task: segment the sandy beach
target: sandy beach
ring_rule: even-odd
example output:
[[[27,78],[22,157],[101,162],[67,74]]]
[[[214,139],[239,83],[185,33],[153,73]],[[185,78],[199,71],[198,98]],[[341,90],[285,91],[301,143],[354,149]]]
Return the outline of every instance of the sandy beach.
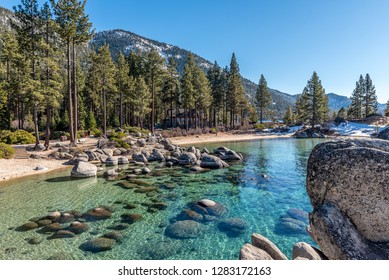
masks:
[[[170,138],[173,144],[180,145],[186,145],[193,144],[193,145],[205,143],[227,142],[231,142],[246,141],[263,139],[282,138],[288,138],[292,137],[293,133],[289,134],[277,135],[270,135],[248,134],[239,134],[221,133],[216,134],[209,134],[193,136],[187,136]]]
[[[0,159],[0,182],[31,175],[47,173],[48,172],[56,170],[63,168],[69,168],[71,166],[63,165],[64,161],[58,160],[33,159],[32,159]],[[40,171],[33,170],[38,166],[47,167],[47,170],[38,170]]]
[[[32,159],[12,159],[8,160],[4,159],[0,159],[0,182],[31,175],[47,173],[48,172],[64,168],[70,168],[71,166],[64,165],[62,160]],[[175,145],[197,145],[205,143],[209,143],[239,141],[245,141],[276,138],[288,138],[292,136],[292,134],[282,135],[268,135],[246,134],[217,133],[219,135],[212,134],[189,136],[170,138]],[[48,170],[33,170],[38,166],[48,167]]]

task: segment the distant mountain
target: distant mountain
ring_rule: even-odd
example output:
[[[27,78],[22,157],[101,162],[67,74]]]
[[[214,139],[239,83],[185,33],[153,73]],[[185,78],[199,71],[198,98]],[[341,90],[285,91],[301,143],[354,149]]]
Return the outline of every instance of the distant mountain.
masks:
[[[328,99],[329,109],[336,112],[343,107],[346,109],[351,103],[351,99],[345,96],[334,94],[336,93],[328,93],[327,95]]]
[[[119,30],[114,30],[98,32],[90,42],[90,46],[95,49],[104,44],[108,44],[114,58],[122,51],[126,56],[132,50],[138,53],[151,50],[153,48],[157,50],[161,56],[165,58],[174,57],[177,65],[177,69],[180,74],[182,74],[188,55],[191,52],[180,47],[146,38],[131,32],[118,29]],[[276,117],[282,117],[285,113],[289,105],[293,106],[295,98],[287,93],[283,93],[274,89],[270,89],[273,99],[272,109],[276,112]],[[257,85],[253,82],[243,77],[242,76],[242,81],[247,98],[252,101],[255,95]],[[198,55],[193,53],[196,64],[202,68],[205,72],[212,67],[213,63],[206,59]]]
[[[14,19],[14,13],[6,8],[0,7],[0,32],[4,31],[5,30],[10,30],[11,28],[11,26],[10,19]]]
[[[190,51],[181,48],[173,45],[150,39],[144,37],[128,31],[118,29],[107,31],[97,32],[92,40],[90,41],[89,48],[96,49],[104,44],[108,44],[110,48],[113,57],[116,58],[119,53],[122,52],[127,55],[132,50],[138,53],[144,51],[148,51],[154,48],[166,59],[173,56],[177,65],[178,72],[182,74],[188,55]],[[273,103],[270,108],[275,112],[275,117],[282,118],[287,110],[288,106],[293,106],[298,95],[293,95],[269,88],[272,95]],[[328,93],[329,107],[331,111],[337,111],[342,107],[346,108],[351,104],[351,100],[344,96],[338,95],[334,93]],[[14,13],[7,9],[0,7],[0,31],[10,29],[10,19],[14,18]],[[242,81],[245,91],[246,97],[253,102],[257,86],[254,82],[242,77]],[[212,66],[212,62],[198,55],[193,53],[196,64],[202,68],[205,72]],[[385,104],[379,104],[379,112],[382,113],[385,108]],[[86,49],[82,49],[81,54],[89,51]]]

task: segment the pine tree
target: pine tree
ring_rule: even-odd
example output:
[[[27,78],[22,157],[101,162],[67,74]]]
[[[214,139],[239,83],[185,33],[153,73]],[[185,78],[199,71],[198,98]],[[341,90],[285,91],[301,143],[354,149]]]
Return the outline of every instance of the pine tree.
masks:
[[[171,56],[168,61],[167,70],[167,75],[165,76],[164,83],[162,91],[162,102],[165,104],[170,104],[170,126],[172,129],[173,125],[173,107],[174,103],[179,103],[179,86],[180,88],[179,79],[179,75],[177,71],[176,66],[175,60]],[[176,116],[177,114],[179,112],[176,112]],[[165,114],[165,118],[166,120],[166,116]]]
[[[15,88],[13,87],[16,74],[16,66],[17,60],[21,58],[18,41],[13,33],[9,31],[4,31],[1,35],[0,39],[2,43],[2,46],[0,56],[1,61],[5,63],[5,73],[4,82],[2,88],[4,89],[6,98],[4,98],[4,102],[2,104],[6,105],[4,109],[6,109],[6,114],[7,118],[5,122],[6,124],[4,128],[11,129],[11,120],[12,122],[11,114],[13,103],[16,97],[14,96]]]
[[[219,116],[221,109],[222,111],[224,107],[225,85],[225,81],[223,71],[219,66],[216,61],[212,67],[208,72],[208,79],[210,83],[211,89],[211,106],[213,113],[213,126],[216,127],[219,123]]]
[[[307,83],[307,85],[304,89],[302,94],[298,98],[296,104],[297,114],[298,120],[304,123],[309,122],[313,128],[317,124],[321,123],[328,119],[328,101],[326,96],[325,91],[318,76],[316,72],[314,72],[311,78]]]
[[[272,97],[268,89],[267,83],[265,78],[262,73],[260,78],[255,97],[255,102],[258,109],[260,113],[260,122],[262,125],[263,121],[263,115],[264,111],[266,111],[268,107],[272,102]]]
[[[152,109],[150,107],[151,97],[152,99],[151,94],[149,90],[143,77],[139,76],[140,77],[136,78],[135,85],[135,91],[137,95],[137,98],[135,104],[135,116],[138,117],[138,122],[140,127],[143,128],[143,121],[145,117],[149,114]]]
[[[195,94],[193,82],[193,77],[194,59],[192,54],[190,53],[188,57],[187,63],[185,64],[184,71],[181,81],[182,104],[184,106],[185,124],[186,131],[190,130],[189,129],[189,120],[188,115],[190,115],[191,108],[193,108],[195,100],[194,99],[194,94]]]
[[[150,50],[152,51],[146,53],[145,60],[145,80],[150,89],[151,95],[151,106],[150,129],[153,134],[155,130],[155,117],[156,115],[155,104],[157,96],[156,96],[160,89],[164,72],[164,58],[154,49]]]
[[[359,81],[356,82],[356,85],[354,90],[353,91],[351,98],[352,103],[350,105],[348,109],[348,117],[352,119],[361,119],[363,116],[363,99],[364,93],[365,83],[364,79],[362,75],[360,75]]]
[[[285,125],[290,126],[294,124],[295,122],[295,117],[291,106],[288,106],[288,109],[283,119]]]
[[[367,117],[372,114],[376,114],[378,105],[377,103],[377,99],[375,87],[369,75],[370,74],[366,74],[364,82],[364,94],[363,98],[364,108],[364,116]]]
[[[386,108],[384,114],[386,117],[389,117],[389,99],[386,104]]]
[[[129,85],[130,81],[129,76],[129,68],[128,64],[124,55],[123,55],[121,51],[120,53],[117,60],[116,75],[116,83],[117,89],[119,93],[119,119],[120,127],[122,128],[124,124],[123,109],[123,101],[124,96],[128,94],[130,88]]]
[[[42,9],[41,13],[43,24],[44,35],[40,43],[43,54],[43,58],[40,66],[43,73],[44,73],[41,78],[42,92],[44,96],[44,106],[46,110],[46,123],[45,146],[48,150],[51,133],[51,127],[52,111],[59,107],[60,92],[61,86],[60,71],[58,65],[58,51],[56,39],[56,35],[54,29],[54,23],[48,3],[45,3]]]
[[[14,8],[15,16],[17,20],[17,23],[12,23],[12,27],[15,29],[20,47],[23,56],[29,60],[30,72],[30,80],[26,84],[25,92],[27,93],[32,104],[33,112],[33,119],[35,135],[35,148],[37,148],[39,143],[38,111],[39,104],[42,99],[40,84],[37,73],[37,63],[39,59],[38,55],[39,53],[38,46],[40,39],[39,31],[42,26],[40,11],[39,12],[37,0],[22,0],[22,4]]]
[[[234,52],[232,55],[228,77],[228,86],[226,94],[226,101],[230,115],[230,126],[234,128],[235,126],[235,117],[238,112],[240,102],[244,98],[244,92],[240,74],[239,72],[239,68]]]
[[[211,105],[211,88],[208,80],[204,72],[195,64],[194,71],[193,80],[193,84],[195,96],[194,95],[195,123],[196,128],[204,126],[203,116],[206,115],[207,108]]]
[[[343,107],[341,107],[338,111],[336,115],[337,118],[340,118],[344,120],[347,119],[347,110]]]
[[[99,49],[94,61],[96,74],[96,87],[97,91],[101,94],[102,98],[103,122],[103,133],[106,137],[107,133],[107,94],[112,94],[117,91],[115,84],[115,75],[116,69],[111,57],[111,54],[107,45],[102,45]]]
[[[57,27],[58,25],[57,31],[66,44],[67,74],[67,87],[69,119],[69,128],[71,145],[75,145],[77,136],[78,118],[77,111],[78,113],[78,104],[76,64],[77,57],[76,53],[77,45],[89,41],[92,35],[91,26],[92,26],[87,15],[85,15],[84,9],[85,11],[86,0],[81,1],[75,0],[58,0],[57,2],[54,0],[50,0],[52,6],[56,17]]]

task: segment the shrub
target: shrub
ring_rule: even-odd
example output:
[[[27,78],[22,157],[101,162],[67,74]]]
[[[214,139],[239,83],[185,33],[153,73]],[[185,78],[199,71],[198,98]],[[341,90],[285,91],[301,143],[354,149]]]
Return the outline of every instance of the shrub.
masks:
[[[11,159],[13,156],[15,152],[14,148],[13,147],[9,145],[4,143],[0,143],[0,158],[9,159]]]
[[[259,123],[257,123],[254,125],[255,129],[260,130],[266,129],[266,125],[262,123],[263,124]]]
[[[98,137],[97,138],[102,136],[103,134],[101,130],[97,129],[93,129],[92,131],[91,129],[91,135],[93,135],[94,137]]]
[[[24,130],[20,130],[13,132],[6,130],[1,132],[0,138],[0,142],[3,142],[9,144],[30,144],[35,143],[35,139],[34,135]]]
[[[150,131],[146,129],[143,129],[138,127],[134,127],[128,126],[129,127],[124,127],[124,130],[129,132],[131,134],[135,134],[139,132],[146,135],[150,133]]]
[[[113,140],[114,139],[118,139],[120,140],[127,136],[125,133],[121,132],[111,132],[110,136],[109,134],[109,139]]]

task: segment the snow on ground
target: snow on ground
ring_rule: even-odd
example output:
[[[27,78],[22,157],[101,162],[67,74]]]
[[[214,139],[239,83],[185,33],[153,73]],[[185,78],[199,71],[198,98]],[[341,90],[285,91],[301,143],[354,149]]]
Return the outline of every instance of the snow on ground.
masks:
[[[339,126],[332,124],[330,130],[342,136],[346,136],[365,137],[370,137],[372,133],[376,133],[384,128],[385,127],[381,127],[367,124],[352,122],[344,122],[339,124]]]

